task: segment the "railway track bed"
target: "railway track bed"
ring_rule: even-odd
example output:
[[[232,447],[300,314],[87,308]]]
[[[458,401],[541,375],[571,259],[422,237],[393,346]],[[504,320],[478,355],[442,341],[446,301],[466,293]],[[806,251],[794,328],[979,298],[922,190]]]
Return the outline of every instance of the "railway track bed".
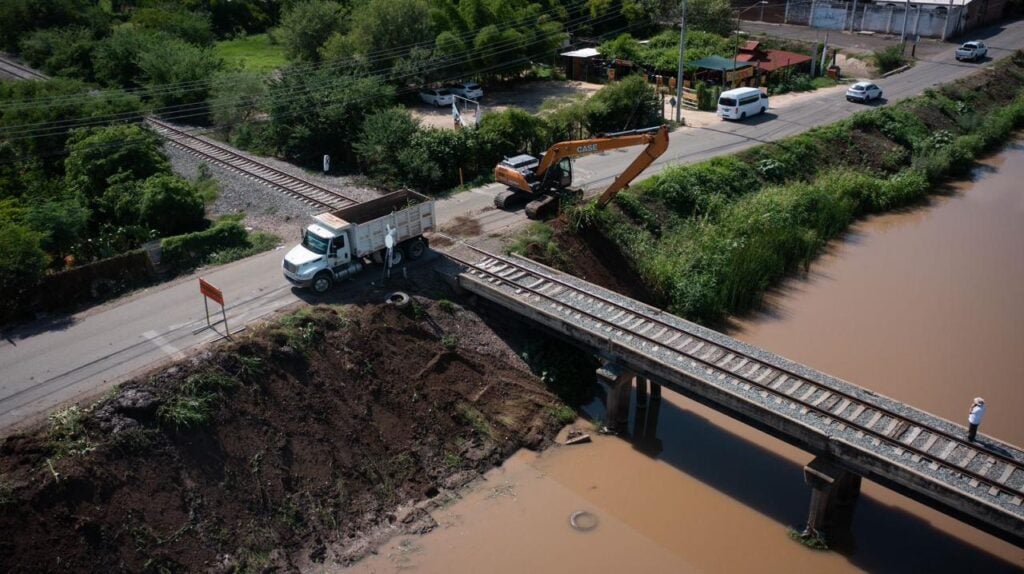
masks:
[[[268,186],[306,203],[325,209],[333,210],[357,204],[358,200],[335,190],[283,171],[275,167],[238,153],[232,149],[192,134],[176,126],[149,116],[145,121],[159,134],[171,144],[184,150],[193,155]]]

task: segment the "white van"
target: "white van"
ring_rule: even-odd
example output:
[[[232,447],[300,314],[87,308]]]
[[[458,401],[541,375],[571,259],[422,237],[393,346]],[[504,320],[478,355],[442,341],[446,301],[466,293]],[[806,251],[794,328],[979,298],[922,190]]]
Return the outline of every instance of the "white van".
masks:
[[[724,119],[743,119],[766,111],[769,106],[768,96],[756,88],[746,87],[721,92],[716,113]]]

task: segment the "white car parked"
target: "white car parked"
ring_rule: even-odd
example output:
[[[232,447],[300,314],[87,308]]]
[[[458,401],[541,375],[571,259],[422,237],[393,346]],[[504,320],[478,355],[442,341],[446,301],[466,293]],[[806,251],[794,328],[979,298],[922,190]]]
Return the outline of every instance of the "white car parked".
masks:
[[[856,101],[862,103],[877,99],[882,97],[882,90],[875,84],[868,82],[857,82],[848,89],[846,93],[846,99],[851,102]]]
[[[439,107],[452,105],[454,98],[451,92],[446,89],[424,89],[419,92],[420,99],[424,102]]]
[[[446,89],[452,93],[467,99],[477,100],[483,97],[483,91],[480,85],[474,82],[463,82],[447,86]]]

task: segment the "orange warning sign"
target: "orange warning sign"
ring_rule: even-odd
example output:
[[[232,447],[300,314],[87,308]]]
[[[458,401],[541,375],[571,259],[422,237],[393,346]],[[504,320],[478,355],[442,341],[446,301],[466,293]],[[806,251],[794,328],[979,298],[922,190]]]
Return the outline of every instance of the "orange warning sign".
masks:
[[[201,294],[210,299],[223,306],[224,302],[222,291],[199,277],[200,290]]]

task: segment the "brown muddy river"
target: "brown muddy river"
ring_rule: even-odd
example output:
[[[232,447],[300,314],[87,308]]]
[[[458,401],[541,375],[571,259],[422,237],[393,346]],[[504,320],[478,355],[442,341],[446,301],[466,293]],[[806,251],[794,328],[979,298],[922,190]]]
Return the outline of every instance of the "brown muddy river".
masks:
[[[812,456],[667,391],[657,418],[657,438],[633,441],[596,435],[593,444],[554,448],[542,454],[520,453],[466,498],[437,514],[439,529],[423,537],[401,537],[350,570],[358,572],[489,572],[493,573],[598,572],[1016,572],[1024,568],[1024,551],[866,481],[855,513],[850,538],[836,541],[837,552],[813,552],[789,540],[785,530],[804,521],[809,495],[800,472]],[[972,177],[924,207],[862,221],[813,265],[806,277],[790,281],[770,297],[765,312],[736,321],[735,337],[963,424],[972,396],[985,396],[989,407],[980,431],[1024,446],[1024,183],[1024,138],[978,167]],[[570,527],[569,517],[580,509],[594,514],[599,524],[583,533]],[[602,416],[597,403],[587,411]]]

